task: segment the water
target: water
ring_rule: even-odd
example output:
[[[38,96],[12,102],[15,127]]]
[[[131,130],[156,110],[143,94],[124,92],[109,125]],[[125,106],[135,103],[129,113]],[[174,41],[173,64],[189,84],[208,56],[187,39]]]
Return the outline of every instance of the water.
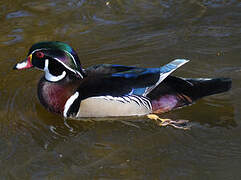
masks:
[[[1,0],[0,5],[1,28],[0,33],[0,163],[0,179],[155,179],[228,179],[237,180],[241,178],[241,129],[240,125],[241,67],[241,38],[241,3],[237,0],[183,0],[179,1],[169,0],[153,0],[103,1],[69,0],[57,1]],[[13,71],[12,67],[18,61],[24,59],[30,46],[34,43],[46,40],[55,40],[64,41],[72,45],[79,54],[84,67],[96,64],[106,63],[130,65],[141,67],[157,67],[175,58],[187,58],[192,61],[178,70],[174,75],[186,77],[229,77],[233,79],[233,87],[229,92],[204,98],[191,106],[161,115],[165,118],[178,119],[186,119],[192,122],[192,129],[187,131],[179,130],[169,127],[159,127],[153,122],[144,117],[136,118],[121,118],[113,121],[105,119],[99,122],[91,121],[86,122],[69,120],[65,123],[61,117],[49,113],[39,104],[36,92],[37,83],[43,73],[36,70],[20,71]]]

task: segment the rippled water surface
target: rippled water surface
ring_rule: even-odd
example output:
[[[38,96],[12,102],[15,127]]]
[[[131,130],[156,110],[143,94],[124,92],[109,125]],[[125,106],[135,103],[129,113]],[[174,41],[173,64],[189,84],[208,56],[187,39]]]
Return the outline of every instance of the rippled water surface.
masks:
[[[241,4],[239,0],[112,0],[108,1],[90,0],[39,0],[1,0],[0,5],[0,151],[0,179],[131,179],[225,179],[237,180],[241,179],[241,107],[241,10]],[[12,70],[14,64],[25,57],[30,46],[34,43],[46,40],[55,40],[67,42],[77,50],[84,67],[96,64],[106,63],[130,65],[141,67],[157,67],[175,58],[187,58],[192,61],[178,70],[174,75],[186,77],[231,77],[233,81],[233,87],[229,92],[204,98],[191,106],[162,115],[162,117],[174,119],[188,119],[192,124],[192,129],[187,131],[179,130],[169,127],[160,127],[145,117],[135,118],[121,118],[117,120],[91,121],[86,122],[69,120],[65,124],[62,118],[47,112],[39,103],[36,92],[38,79],[42,76],[42,72],[35,70],[17,72]]]

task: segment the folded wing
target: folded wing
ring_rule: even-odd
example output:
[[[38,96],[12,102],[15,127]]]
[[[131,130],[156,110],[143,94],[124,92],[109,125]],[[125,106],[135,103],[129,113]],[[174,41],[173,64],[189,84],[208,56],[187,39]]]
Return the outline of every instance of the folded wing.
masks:
[[[188,60],[182,59],[177,59],[165,65],[160,68],[141,68],[129,66],[115,65],[104,64],[102,65],[96,65],[86,69],[87,75],[88,83],[83,83],[80,89],[91,89],[95,89],[94,86],[98,86],[100,93],[94,92],[90,94],[94,96],[105,95],[117,96],[130,95],[137,95],[146,96],[153,90],[168,76],[179,67],[188,62]],[[85,88],[82,86],[86,86]],[[90,82],[93,81],[93,83]],[[98,83],[97,81],[98,78]]]

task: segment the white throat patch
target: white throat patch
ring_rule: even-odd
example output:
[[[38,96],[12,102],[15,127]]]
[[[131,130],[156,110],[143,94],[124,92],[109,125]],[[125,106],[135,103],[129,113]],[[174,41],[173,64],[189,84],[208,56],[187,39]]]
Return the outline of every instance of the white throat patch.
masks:
[[[55,76],[50,73],[48,68],[49,64],[49,60],[47,58],[45,61],[45,65],[44,69],[45,73],[45,77],[48,81],[55,82],[56,82],[63,79],[66,75],[66,73],[64,70],[61,75],[57,76]]]

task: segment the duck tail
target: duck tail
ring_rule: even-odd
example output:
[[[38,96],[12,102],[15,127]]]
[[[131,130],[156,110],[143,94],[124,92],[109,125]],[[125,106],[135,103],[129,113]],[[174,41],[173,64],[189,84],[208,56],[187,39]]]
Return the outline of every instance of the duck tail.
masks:
[[[146,96],[151,99],[154,114],[155,113],[160,113],[169,111],[178,108],[191,104],[198,99],[207,96],[228,91],[231,87],[232,82],[230,78],[215,78],[211,79],[199,78],[181,78],[172,76],[168,76],[163,82]]]
[[[201,78],[197,79],[184,79],[185,81],[190,82],[193,86],[188,93],[194,101],[195,100],[196,100],[203,97],[220,93],[228,91],[231,87],[232,81],[230,78],[212,78],[214,79],[207,78],[209,79],[204,78]]]

